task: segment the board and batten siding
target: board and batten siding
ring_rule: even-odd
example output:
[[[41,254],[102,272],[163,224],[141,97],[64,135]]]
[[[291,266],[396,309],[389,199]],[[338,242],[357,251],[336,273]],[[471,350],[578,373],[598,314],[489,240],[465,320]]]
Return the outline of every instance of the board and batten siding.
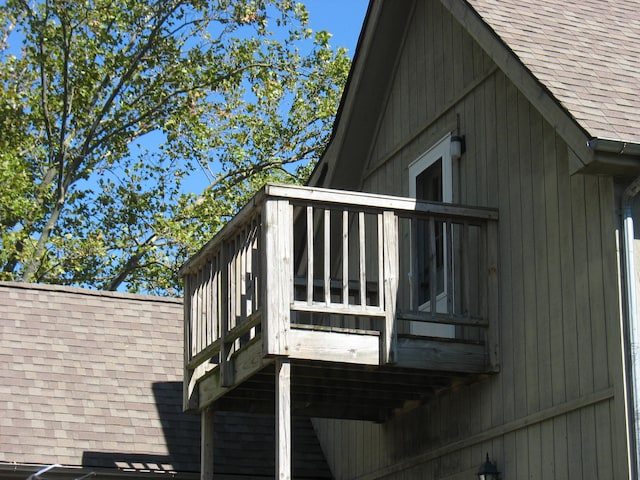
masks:
[[[445,134],[458,127],[466,139],[467,151],[454,169],[454,203],[499,208],[501,373],[457,386],[424,406],[410,406],[383,424],[334,420],[315,420],[315,427],[336,479],[471,479],[487,452],[497,461],[504,478],[626,478],[626,457],[616,264],[614,187],[611,178],[568,174],[567,145],[437,0],[418,1],[400,56],[361,186],[367,192],[408,195],[408,165]]]

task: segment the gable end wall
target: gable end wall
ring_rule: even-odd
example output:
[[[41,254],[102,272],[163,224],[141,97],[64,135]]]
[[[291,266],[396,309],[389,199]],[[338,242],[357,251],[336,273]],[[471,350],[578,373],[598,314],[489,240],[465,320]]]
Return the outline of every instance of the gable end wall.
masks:
[[[499,208],[501,372],[447,392],[429,404],[400,413],[384,424],[317,419],[316,428],[337,479],[362,478],[472,478],[487,451],[496,460],[505,478],[582,478],[595,471],[597,478],[625,478],[626,453],[623,410],[615,238],[614,182],[608,177],[570,175],[566,143],[437,0],[418,1],[393,81],[361,181],[362,191],[408,196],[408,165],[445,134],[459,127],[468,147],[454,172],[454,202]]]

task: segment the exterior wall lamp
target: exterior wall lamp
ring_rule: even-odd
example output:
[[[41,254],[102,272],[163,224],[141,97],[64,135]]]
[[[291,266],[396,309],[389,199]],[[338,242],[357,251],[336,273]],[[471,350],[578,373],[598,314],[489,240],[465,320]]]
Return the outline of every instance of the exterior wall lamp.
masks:
[[[487,452],[485,462],[481,465],[476,475],[479,480],[498,480],[500,476],[500,472],[497,469],[496,464],[491,462]]]
[[[459,159],[465,151],[465,140],[464,136],[458,135],[452,135],[450,139],[450,155],[453,160]]]

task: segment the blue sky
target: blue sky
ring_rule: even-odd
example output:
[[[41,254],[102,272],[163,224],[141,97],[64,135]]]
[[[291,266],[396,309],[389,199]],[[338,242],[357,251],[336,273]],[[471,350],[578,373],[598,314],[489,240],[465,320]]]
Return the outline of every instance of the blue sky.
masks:
[[[306,0],[305,3],[309,12],[309,16],[310,25],[313,30],[326,30],[333,35],[332,42],[333,47],[344,46],[349,50],[349,56],[352,57],[354,52],[365,15],[369,1],[367,0]]]
[[[315,31],[327,30],[332,36],[330,43],[334,48],[343,47],[347,48],[349,57],[353,58],[362,26],[369,2],[369,0],[301,0],[306,6],[309,13],[309,26]],[[183,186],[184,192],[200,193],[208,186],[211,180],[207,175],[203,175],[201,171],[195,171]],[[148,137],[150,138],[157,134],[153,133]]]

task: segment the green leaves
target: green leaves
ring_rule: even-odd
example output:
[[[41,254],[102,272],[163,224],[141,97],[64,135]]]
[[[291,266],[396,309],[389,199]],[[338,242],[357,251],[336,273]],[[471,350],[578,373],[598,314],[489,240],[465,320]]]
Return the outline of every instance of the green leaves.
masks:
[[[152,2],[97,0],[54,0],[31,2],[8,0],[0,8],[0,222],[0,278],[159,293],[180,293],[176,271],[183,261],[209,239],[249,196],[267,181],[303,182],[326,143],[349,65],[345,50],[331,48],[328,32],[311,33],[304,6],[287,0],[157,0]],[[199,191],[189,191],[196,179]]]

